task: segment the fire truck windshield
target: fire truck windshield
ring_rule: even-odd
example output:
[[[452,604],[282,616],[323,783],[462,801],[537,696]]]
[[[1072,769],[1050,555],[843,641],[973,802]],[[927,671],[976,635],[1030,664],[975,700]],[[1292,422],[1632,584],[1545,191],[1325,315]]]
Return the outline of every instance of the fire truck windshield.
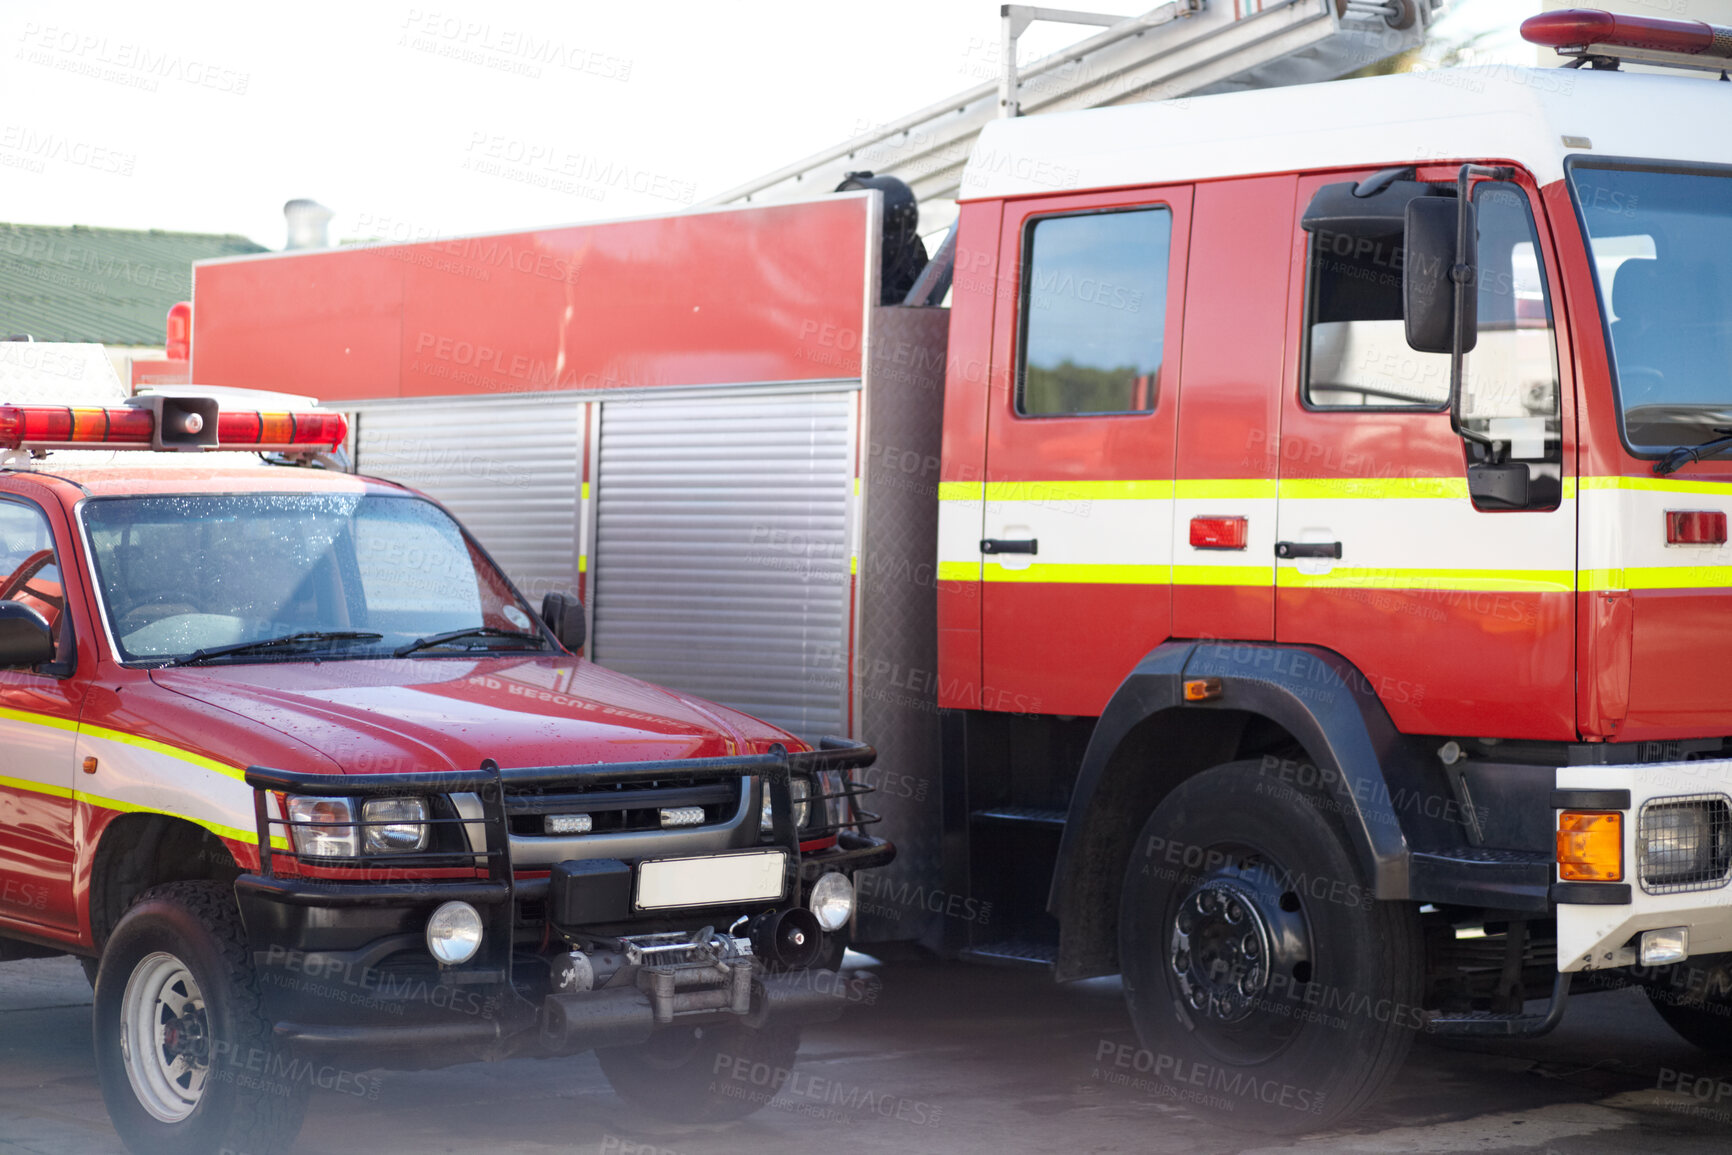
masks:
[[[448,515],[428,501],[408,496],[330,494],[184,495],[95,498],[83,504],[82,517],[107,625],[121,660],[151,663],[197,661],[248,662],[390,656],[397,650],[428,656],[548,648],[546,636],[508,582]]]
[[[1570,181],[1593,256],[1627,442],[1637,451],[1656,452],[1722,439],[1732,428],[1732,169],[1701,166],[1663,166],[1578,158],[1570,167]]]

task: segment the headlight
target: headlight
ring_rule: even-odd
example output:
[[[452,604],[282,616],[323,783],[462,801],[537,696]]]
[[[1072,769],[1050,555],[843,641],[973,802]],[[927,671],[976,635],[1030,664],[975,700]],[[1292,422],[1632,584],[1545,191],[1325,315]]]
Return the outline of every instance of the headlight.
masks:
[[[354,818],[354,803],[352,799],[309,796],[288,796],[287,801],[288,820],[293,823],[311,823],[320,825],[293,825],[290,829],[297,855],[307,857],[357,857],[358,843]]]
[[[843,873],[833,871],[823,875],[813,884],[808,899],[808,906],[825,932],[832,933],[842,928],[850,919],[855,902],[854,888],[851,878]]]
[[[794,823],[797,830],[806,827],[810,815],[812,787],[810,781],[803,777],[796,776],[791,779],[791,789]],[[761,787],[761,832],[770,834],[773,830],[773,816],[772,791],[770,783],[766,780]]]
[[[459,965],[471,959],[479,949],[483,933],[482,919],[474,907],[462,901],[449,901],[440,906],[429,920],[426,930],[426,941],[430,952],[440,964],[447,966]]]
[[[428,843],[427,806],[425,799],[411,797],[368,799],[362,804],[362,823],[386,823],[386,825],[364,825],[364,852],[369,855],[424,850]]]

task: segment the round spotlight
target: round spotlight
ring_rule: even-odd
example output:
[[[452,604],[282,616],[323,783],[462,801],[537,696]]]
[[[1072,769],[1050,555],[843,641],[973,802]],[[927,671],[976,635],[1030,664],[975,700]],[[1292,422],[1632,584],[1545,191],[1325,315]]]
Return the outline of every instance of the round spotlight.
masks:
[[[471,959],[479,949],[483,934],[482,918],[472,905],[459,901],[449,901],[440,906],[428,921],[426,932],[428,949],[439,963],[446,966],[460,965]]]
[[[825,932],[833,933],[846,925],[852,914],[855,898],[854,886],[850,876],[834,871],[823,875],[813,884],[806,903]]]

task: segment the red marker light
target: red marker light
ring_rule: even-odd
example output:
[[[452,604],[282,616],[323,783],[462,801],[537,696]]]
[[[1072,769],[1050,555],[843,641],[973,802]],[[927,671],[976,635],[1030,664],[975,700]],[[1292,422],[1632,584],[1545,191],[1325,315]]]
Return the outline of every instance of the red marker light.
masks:
[[[168,312],[166,321],[165,360],[189,360],[190,354],[192,308],[190,303],[182,301],[172,306]]]
[[[1594,9],[1569,9],[1532,16],[1522,23],[1521,34],[1529,43],[1561,49],[1581,49],[1592,45],[1732,58],[1732,30],[1694,20],[1672,20],[1612,13]]]
[[[1667,544],[1699,545],[1704,544],[1714,545],[1727,543],[1727,514],[1720,511],[1666,511]]]
[[[1194,517],[1190,523],[1190,543],[1192,547],[1203,549],[1241,550],[1247,548],[1248,534],[1248,519],[1242,516],[1226,517]]]

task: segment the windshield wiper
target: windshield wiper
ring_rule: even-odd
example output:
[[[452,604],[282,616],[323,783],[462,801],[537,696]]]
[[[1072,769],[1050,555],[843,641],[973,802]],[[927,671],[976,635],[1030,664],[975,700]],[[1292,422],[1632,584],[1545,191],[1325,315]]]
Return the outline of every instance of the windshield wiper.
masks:
[[[1664,476],[1674,472],[1688,463],[1716,455],[1732,448],[1732,429],[1716,427],[1711,431],[1725,436],[1694,446],[1680,446],[1671,450],[1653,466],[1653,473]]]
[[[303,631],[273,638],[199,649],[189,654],[165,663],[165,667],[190,665],[216,658],[253,652],[260,652],[283,647],[308,643],[334,641],[378,641],[384,636],[379,632],[344,630],[340,631]]]
[[[545,640],[539,635],[525,631],[511,630],[494,627],[480,626],[450,631],[422,638],[397,648],[394,652],[395,657],[405,657],[422,650],[470,637],[513,639],[534,642],[537,649],[545,649]]]

